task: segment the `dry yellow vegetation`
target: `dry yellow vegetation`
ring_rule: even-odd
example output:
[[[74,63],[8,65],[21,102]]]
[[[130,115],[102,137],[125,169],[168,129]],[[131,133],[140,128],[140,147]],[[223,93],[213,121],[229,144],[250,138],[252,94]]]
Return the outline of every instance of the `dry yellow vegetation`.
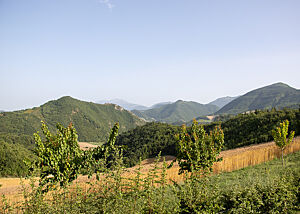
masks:
[[[265,162],[280,157],[281,153],[280,149],[276,146],[274,142],[267,143],[229,150],[221,152],[220,155],[223,159],[222,161],[214,164],[213,169],[214,173],[228,172],[250,166]],[[22,197],[21,191],[22,187],[19,178],[1,178],[0,181],[0,195],[4,194],[5,196],[13,202],[19,201]],[[167,175],[166,177],[168,180],[181,181],[184,179],[184,175],[178,175],[179,166],[175,163],[173,167],[167,170]],[[142,161],[141,165],[142,167],[140,171],[144,177],[154,166],[155,157],[147,160]],[[293,139],[293,141],[285,150],[285,154],[289,154],[300,150],[300,136]],[[76,183],[83,187],[87,181],[95,180],[95,178],[89,179],[85,176],[81,176],[77,179]],[[129,178],[135,176],[135,172],[138,168],[138,166],[130,168],[124,174],[124,176]],[[165,159],[167,164],[170,164],[175,157],[173,156],[164,156],[163,158]],[[28,186],[30,182],[26,180],[24,185]],[[161,166],[163,161],[161,160],[159,164]]]

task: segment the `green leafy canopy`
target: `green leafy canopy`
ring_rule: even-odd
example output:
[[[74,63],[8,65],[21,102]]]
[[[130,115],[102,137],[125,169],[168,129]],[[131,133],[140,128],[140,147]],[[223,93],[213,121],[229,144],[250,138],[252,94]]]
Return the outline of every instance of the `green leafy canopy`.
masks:
[[[223,146],[224,142],[224,135],[222,130],[220,126],[216,126],[215,129],[208,134],[205,131],[203,125],[198,124],[198,123],[195,119],[189,133],[184,125],[181,131],[177,136],[177,153],[176,160],[178,160],[180,169],[179,174],[183,173],[184,171],[193,172],[201,172],[201,174],[206,174],[212,171],[212,167],[214,162],[222,160],[221,158],[217,158]]]

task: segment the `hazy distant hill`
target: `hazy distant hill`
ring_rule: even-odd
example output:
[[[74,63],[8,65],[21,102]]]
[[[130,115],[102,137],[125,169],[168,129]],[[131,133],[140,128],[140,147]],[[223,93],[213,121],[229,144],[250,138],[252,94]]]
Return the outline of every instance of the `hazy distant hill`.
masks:
[[[227,97],[222,97],[215,100],[209,103],[209,104],[219,106],[217,107],[221,108],[226,105],[238,97],[234,97],[226,96]]]
[[[278,108],[289,107],[296,107],[300,102],[300,90],[291,87],[286,84],[282,83],[278,83],[260,88],[249,92],[244,95],[237,98],[220,109],[216,114],[236,114],[245,112],[257,109],[270,109],[274,107]]]
[[[215,112],[219,109],[217,106],[208,104],[204,105],[205,104],[200,104],[196,102],[178,100],[175,103],[167,104],[157,108],[141,111],[133,110],[132,112],[138,116],[150,121],[157,121],[171,123],[182,121],[182,122],[189,121],[196,117],[202,116],[214,113]]]
[[[172,104],[172,102],[163,102],[159,103],[153,105],[148,109],[158,108],[165,105]],[[137,110],[138,110],[138,109],[137,108]]]
[[[109,134],[110,129],[116,121],[120,123],[120,132],[135,128],[136,126],[145,124],[145,122],[130,112],[114,104],[107,104],[103,105],[77,100],[71,97],[63,97],[57,100],[50,101],[38,107],[21,111],[7,112],[1,113],[0,118],[0,133],[6,133],[23,134],[32,136],[32,134],[39,130],[41,125],[41,120],[45,121],[51,130],[54,131],[57,123],[59,122],[66,126],[71,122],[73,123],[78,133],[79,141],[105,141]]]
[[[96,103],[101,104],[109,103],[118,105],[130,111],[135,109],[138,110],[145,110],[150,108],[142,105],[141,105],[130,103],[124,100],[120,99],[114,99],[110,100],[101,100]]]
[[[155,104],[150,107],[145,106],[137,104],[130,103],[124,100],[120,99],[113,99],[109,100],[101,100],[96,103],[100,104],[104,104],[109,103],[118,105],[130,111],[135,110],[146,110],[160,107],[164,105],[170,104],[173,102],[163,102]]]

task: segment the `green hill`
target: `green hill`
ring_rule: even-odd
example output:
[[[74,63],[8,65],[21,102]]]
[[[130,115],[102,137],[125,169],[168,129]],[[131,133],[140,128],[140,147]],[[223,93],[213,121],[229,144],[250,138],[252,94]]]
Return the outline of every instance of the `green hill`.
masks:
[[[296,135],[300,135],[300,109],[289,109],[277,110],[273,109],[271,110],[262,110],[247,114],[239,114],[230,118],[223,122],[220,121],[204,125],[205,130],[209,133],[216,125],[220,125],[224,132],[224,149],[232,149],[245,146],[267,142],[273,140],[272,132],[279,124],[286,119],[290,121],[290,130],[294,130]],[[178,126],[162,123],[152,122],[120,134],[117,138],[116,144],[125,146],[124,153],[125,159],[125,163],[132,166],[138,163],[139,158],[145,159],[158,155],[159,151],[162,151],[162,155],[175,155],[175,145],[176,141],[175,134],[179,133],[180,127]]]
[[[114,104],[107,104],[103,105],[77,100],[71,97],[63,97],[57,100],[50,101],[38,107],[21,111],[5,112],[0,114],[0,133],[9,133],[29,135],[32,136],[32,134],[40,130],[41,120],[45,121],[51,131],[57,130],[54,128],[58,122],[65,126],[66,126],[71,122],[73,123],[78,133],[79,141],[105,141],[107,138],[110,130],[116,121],[120,123],[120,132],[134,128],[139,125],[143,125],[145,122],[130,112]]]
[[[138,116],[143,118],[149,121],[155,121],[171,123],[178,122],[184,122],[192,120],[194,118],[211,114],[217,111],[218,107],[214,105],[206,104],[206,105],[195,102],[178,100],[175,103],[167,104],[157,108],[141,111],[133,110],[135,111],[131,111]]]
[[[103,105],[77,100],[70,97],[62,97],[60,99],[48,102],[41,106],[26,110],[10,112],[4,112],[0,113],[0,176],[23,176],[28,172],[22,159],[32,159],[36,158],[32,151],[35,146],[33,137],[33,133],[40,131],[41,120],[45,121],[52,133],[56,131],[56,125],[58,122],[65,126],[72,122],[78,133],[78,140],[88,142],[103,142],[107,140],[110,130],[116,121],[120,123],[120,133],[144,124],[145,121],[119,106],[112,104],[107,104]]]
[[[296,108],[300,103],[300,90],[295,89],[283,83],[278,83],[260,88],[249,92],[244,95],[237,98],[226,105],[214,114],[236,114],[254,110],[259,109],[268,109],[277,108],[281,109],[285,107],[291,107]]]

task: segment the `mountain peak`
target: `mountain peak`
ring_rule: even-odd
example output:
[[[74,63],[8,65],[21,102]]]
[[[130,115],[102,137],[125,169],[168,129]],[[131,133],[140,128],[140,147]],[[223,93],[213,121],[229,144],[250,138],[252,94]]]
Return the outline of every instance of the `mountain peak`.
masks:
[[[268,86],[273,87],[271,86],[275,87],[273,86],[277,87],[280,87],[293,88],[291,87],[287,84],[281,82],[277,82],[279,83],[275,83]]]
[[[253,90],[234,100],[223,107],[216,114],[225,114],[223,113],[232,114],[236,114],[254,110],[259,109],[270,109],[274,107],[277,108],[281,108],[294,106],[300,103],[300,91],[294,88],[293,88],[286,84],[281,82],[266,86]]]

